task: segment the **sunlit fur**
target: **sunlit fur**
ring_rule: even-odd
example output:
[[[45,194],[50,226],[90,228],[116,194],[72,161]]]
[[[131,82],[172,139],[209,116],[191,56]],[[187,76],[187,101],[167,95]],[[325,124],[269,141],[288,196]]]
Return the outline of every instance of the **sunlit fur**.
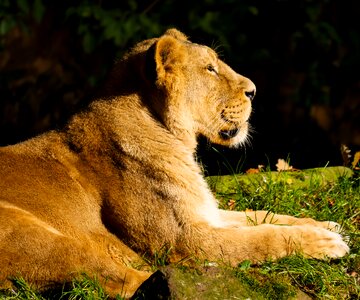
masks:
[[[260,263],[267,259],[275,259],[299,252],[309,257],[342,257],[349,249],[340,235],[327,229],[338,228],[337,224],[259,212],[237,212],[218,209],[217,202],[209,188],[194,157],[198,135],[204,135],[212,142],[236,148],[247,141],[252,98],[255,94],[255,86],[250,80],[236,73],[217,57],[216,53],[208,47],[191,43],[184,34],[172,28],[161,37],[139,43],[117,63],[111,73],[102,97],[94,100],[88,108],[72,117],[63,129],[49,132],[19,144],[0,149],[0,286],[11,287],[11,277],[22,276],[31,284],[41,288],[53,283],[62,283],[85,272],[90,276],[96,276],[109,294],[114,297],[117,293],[126,298],[131,297],[142,282],[151,275],[151,270],[140,258],[145,253],[150,257],[163,251],[169,252],[169,261],[188,260],[193,257],[235,265],[244,260]]]

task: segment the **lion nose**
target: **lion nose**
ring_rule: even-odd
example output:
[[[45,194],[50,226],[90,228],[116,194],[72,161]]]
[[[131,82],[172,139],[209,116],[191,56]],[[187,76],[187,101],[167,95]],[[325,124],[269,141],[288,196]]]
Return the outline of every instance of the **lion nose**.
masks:
[[[251,102],[254,98],[256,93],[256,90],[254,89],[249,90],[245,91],[245,95]]]

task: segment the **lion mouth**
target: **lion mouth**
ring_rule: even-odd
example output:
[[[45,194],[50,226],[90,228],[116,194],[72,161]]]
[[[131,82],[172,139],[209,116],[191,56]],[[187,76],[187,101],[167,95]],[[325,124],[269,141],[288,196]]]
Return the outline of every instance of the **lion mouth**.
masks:
[[[236,129],[226,130],[222,130],[219,132],[219,136],[224,140],[228,140],[234,137],[238,134],[240,130],[239,128],[234,128]]]

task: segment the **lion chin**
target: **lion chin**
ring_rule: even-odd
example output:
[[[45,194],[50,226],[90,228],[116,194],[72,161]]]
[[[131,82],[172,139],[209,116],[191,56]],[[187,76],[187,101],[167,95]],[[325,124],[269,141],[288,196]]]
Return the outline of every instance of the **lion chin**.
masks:
[[[246,142],[248,138],[248,124],[246,123],[240,127],[236,127],[232,129],[224,130],[220,130],[218,133],[218,139],[217,139],[212,142],[226,146],[236,148],[246,143]]]
[[[252,81],[234,71],[218,58],[217,54],[208,47],[190,42],[184,34],[175,29],[170,29],[161,36],[138,44],[116,63],[109,77],[101,98],[95,99],[86,109],[72,117],[64,128],[49,132],[24,142],[0,149],[0,286],[11,287],[11,278],[20,276],[40,289],[52,283],[63,283],[85,273],[98,279],[109,295],[129,298],[152,273],[150,267],[141,259],[144,253],[150,256],[166,251],[171,262],[191,258],[222,261],[234,266],[245,259],[258,263],[270,258],[275,259],[300,252],[309,257],[319,258],[344,256],[350,249],[338,233],[329,229],[341,228],[335,222],[318,222],[312,219],[300,219],[283,215],[274,215],[266,211],[248,212],[225,211],[217,208],[217,202],[203,177],[195,156],[198,135],[203,134],[212,142],[234,147],[246,142],[252,103],[256,90]]]

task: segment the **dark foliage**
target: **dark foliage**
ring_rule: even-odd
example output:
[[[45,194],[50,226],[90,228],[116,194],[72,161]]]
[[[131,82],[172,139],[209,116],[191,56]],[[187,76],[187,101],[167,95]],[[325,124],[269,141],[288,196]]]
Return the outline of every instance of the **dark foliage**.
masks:
[[[193,41],[210,45],[238,72],[249,77],[257,84],[258,93],[254,103],[254,114],[251,120],[254,128],[252,147],[247,147],[246,164],[266,163],[267,156],[271,163],[280,157],[286,158],[289,153],[295,167],[306,167],[341,163],[341,156],[338,148],[341,142],[360,147],[360,29],[358,25],[360,2],[353,0],[343,2],[327,0],[292,1],[288,0],[249,1],[225,0],[175,1],[166,0],[138,1],[133,0],[115,1],[99,1],[0,0],[0,145],[14,143],[44,131],[61,125],[72,112],[84,105],[94,97],[113,61],[135,42],[161,34],[166,28],[176,27],[188,34]],[[211,156],[204,160],[210,170],[218,169],[210,163],[221,158],[217,154],[203,151],[206,146],[200,148],[200,156]],[[243,152],[220,149],[236,163]]]

